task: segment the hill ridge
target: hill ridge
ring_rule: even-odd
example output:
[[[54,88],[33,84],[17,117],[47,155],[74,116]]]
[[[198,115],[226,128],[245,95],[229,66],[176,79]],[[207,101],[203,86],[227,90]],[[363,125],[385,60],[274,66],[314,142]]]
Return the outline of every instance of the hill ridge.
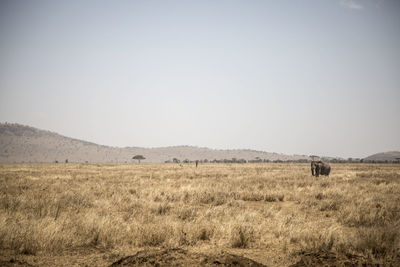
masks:
[[[237,158],[237,159],[254,160],[256,157],[267,160],[291,160],[308,159],[307,155],[289,155],[278,153],[247,149],[216,149],[205,147],[186,145],[147,148],[134,146],[118,147],[107,146],[84,140],[68,137],[58,133],[47,130],[39,129],[31,126],[7,122],[5,123],[0,123],[0,162],[45,162],[64,161],[67,159],[71,162],[130,162],[132,157],[137,154],[143,154],[146,158],[145,162],[162,162],[177,158],[181,160],[187,159],[190,160],[217,160]]]
[[[88,141],[75,138],[68,137],[53,131],[45,130],[22,124],[5,122],[0,124],[0,162],[53,162],[57,161],[62,162],[66,160],[73,162],[120,163],[132,161],[132,156],[140,154],[146,157],[145,162],[160,162],[171,161],[176,158],[182,161],[186,159],[191,161],[196,160],[207,160],[242,159],[247,161],[257,159],[272,161],[277,160],[285,161],[292,160],[309,160],[310,158],[306,155],[289,155],[281,153],[249,149],[218,149],[198,146],[186,145],[178,145],[162,147],[153,147],[147,148],[134,146],[116,147],[103,145]],[[364,158],[364,162],[395,162],[396,158],[400,158],[400,151],[389,151],[374,154]]]
[[[365,158],[363,159],[366,161],[376,161],[383,162],[385,161],[392,162],[396,161],[397,158],[400,158],[400,151],[386,151],[388,152],[384,152],[376,153]]]

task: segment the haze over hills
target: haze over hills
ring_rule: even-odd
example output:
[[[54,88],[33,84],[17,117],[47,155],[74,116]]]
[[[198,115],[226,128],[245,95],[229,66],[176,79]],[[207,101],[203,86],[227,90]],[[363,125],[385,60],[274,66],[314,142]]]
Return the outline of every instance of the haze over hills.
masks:
[[[52,162],[57,161],[62,162],[68,159],[69,162],[131,162],[134,155],[142,155],[147,159],[143,162],[163,162],[176,158],[180,160],[213,160],[230,159],[234,158],[238,159],[253,160],[257,157],[264,160],[287,160],[310,159],[305,155],[290,155],[245,149],[225,150],[219,150],[201,147],[187,146],[162,147],[158,148],[124,147],[125,148],[105,146],[81,140],[66,137],[56,133],[14,123],[0,123],[0,162]]]

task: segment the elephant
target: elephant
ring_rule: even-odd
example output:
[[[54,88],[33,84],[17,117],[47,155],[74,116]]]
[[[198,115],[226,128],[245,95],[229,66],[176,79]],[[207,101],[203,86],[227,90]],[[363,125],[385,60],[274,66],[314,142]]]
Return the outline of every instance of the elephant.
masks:
[[[319,177],[319,175],[324,175],[329,176],[331,169],[330,165],[327,163],[320,161],[312,161],[311,164],[311,171],[313,176]]]

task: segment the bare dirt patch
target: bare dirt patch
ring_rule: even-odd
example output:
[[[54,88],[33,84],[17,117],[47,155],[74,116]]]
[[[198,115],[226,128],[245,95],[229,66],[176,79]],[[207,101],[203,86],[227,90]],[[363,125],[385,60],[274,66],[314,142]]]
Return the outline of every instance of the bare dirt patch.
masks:
[[[7,267],[23,267],[21,266],[27,267],[32,266],[34,265],[31,265],[26,262],[12,258],[13,259],[5,260],[1,259],[0,262],[0,266]]]
[[[365,259],[359,256],[353,255],[347,254],[349,255],[338,255],[332,252],[313,252],[309,253],[303,253],[300,259],[297,263],[289,266],[291,267],[295,267],[318,266],[347,266],[351,267],[362,266],[381,266],[378,264],[374,264],[365,260]]]
[[[175,248],[176,249],[156,250],[146,250],[140,251],[134,255],[123,258],[113,263],[110,267],[129,266],[250,266],[259,267],[266,266],[248,258],[223,252],[215,255],[208,255],[200,253],[190,252],[186,250]]]

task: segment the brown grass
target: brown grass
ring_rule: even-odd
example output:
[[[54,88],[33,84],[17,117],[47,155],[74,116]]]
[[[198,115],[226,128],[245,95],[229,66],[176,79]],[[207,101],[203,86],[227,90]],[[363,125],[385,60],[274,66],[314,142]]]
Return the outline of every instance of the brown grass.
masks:
[[[10,256],[27,255],[34,257],[65,255],[66,251],[75,251],[83,248],[112,253],[116,251],[128,251],[146,247],[161,247],[168,248],[183,247],[195,250],[232,250],[239,249],[248,256],[255,258],[267,265],[287,265],[294,262],[300,251],[329,251],[341,255],[357,255],[371,262],[386,265],[396,265],[400,260],[400,165],[347,164],[332,164],[332,176],[316,178],[311,176],[308,164],[214,164],[200,165],[198,169],[191,165],[157,164],[112,165],[94,164],[0,164],[0,251],[8,251]]]

